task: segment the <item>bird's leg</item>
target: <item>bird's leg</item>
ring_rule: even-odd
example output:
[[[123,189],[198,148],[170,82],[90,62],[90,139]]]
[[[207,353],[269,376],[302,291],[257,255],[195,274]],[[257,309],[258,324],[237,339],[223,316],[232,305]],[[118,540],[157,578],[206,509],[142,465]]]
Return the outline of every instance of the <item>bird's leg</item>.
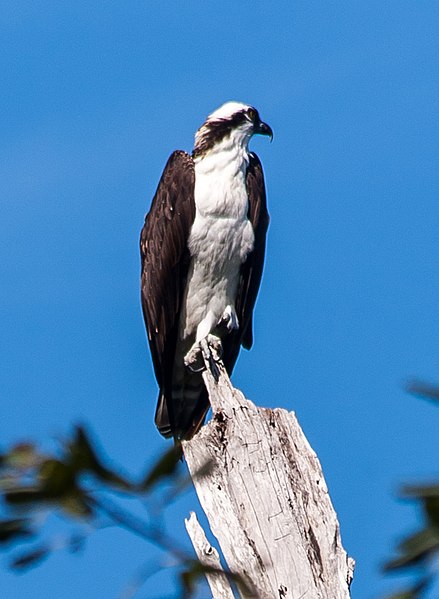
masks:
[[[225,309],[220,320],[218,324],[219,327],[225,326],[228,332],[239,329],[239,323],[237,315],[234,306],[228,305]]]
[[[219,380],[220,372],[216,362],[218,361],[218,348],[222,348],[221,342],[219,338],[211,334],[200,341],[200,345],[204,360],[206,362],[209,364],[209,368],[216,382]]]
[[[210,369],[216,380],[219,375],[218,368],[215,363],[220,361],[222,357],[222,344],[220,338],[211,334],[209,334],[198,342],[196,341],[184,358],[185,365],[193,372],[202,372],[205,368],[205,359],[208,361]]]
[[[201,351],[200,342],[195,342],[187,353],[184,358],[184,362],[185,366],[189,368],[189,370],[195,373],[201,372],[205,370],[205,365]]]
[[[215,362],[219,362],[222,358],[223,354],[223,348],[222,343],[220,337],[212,334],[208,334],[206,338],[210,351],[212,358]]]

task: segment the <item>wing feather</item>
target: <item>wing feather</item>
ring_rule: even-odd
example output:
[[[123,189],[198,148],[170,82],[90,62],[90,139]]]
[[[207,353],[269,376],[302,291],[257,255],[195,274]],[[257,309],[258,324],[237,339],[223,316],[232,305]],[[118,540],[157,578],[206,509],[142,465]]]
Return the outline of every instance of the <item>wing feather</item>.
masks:
[[[161,390],[170,388],[181,306],[190,258],[187,246],[187,240],[195,215],[194,189],[195,179],[193,158],[184,151],[176,151],[170,156],[158,185],[150,210],[146,216],[140,239],[141,267],[141,303],[156,377]]]
[[[233,332],[224,339],[224,360],[229,374],[233,369],[241,345],[246,349],[250,349],[253,343],[253,312],[262,277],[266,243],[266,235],[269,223],[269,216],[267,208],[265,186],[262,165],[256,154],[251,153],[246,176],[246,184],[249,204],[248,211],[248,217],[253,227],[255,237],[254,248],[249,254],[241,269],[235,306],[240,326],[238,330]]]

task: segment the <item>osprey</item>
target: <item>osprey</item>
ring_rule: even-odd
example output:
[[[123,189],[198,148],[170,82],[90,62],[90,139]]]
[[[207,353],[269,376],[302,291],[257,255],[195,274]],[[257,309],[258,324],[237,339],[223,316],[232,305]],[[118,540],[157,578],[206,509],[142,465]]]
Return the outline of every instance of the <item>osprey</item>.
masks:
[[[253,342],[252,324],[253,310],[262,275],[267,227],[269,223],[262,166],[257,156],[248,150],[248,144],[253,134],[273,136],[271,128],[261,120],[257,110],[251,106],[229,101],[211,114],[195,134],[195,143],[192,155],[179,150],[172,153],[161,177],[141,234],[140,245],[142,269],[141,276],[141,301],[155,373],[160,389],[155,421],[161,435],[177,440],[193,436],[201,426],[209,407],[208,395],[199,368],[194,366],[200,342],[207,337],[210,345],[222,340],[222,358],[228,373],[232,373],[241,345],[249,350]]]

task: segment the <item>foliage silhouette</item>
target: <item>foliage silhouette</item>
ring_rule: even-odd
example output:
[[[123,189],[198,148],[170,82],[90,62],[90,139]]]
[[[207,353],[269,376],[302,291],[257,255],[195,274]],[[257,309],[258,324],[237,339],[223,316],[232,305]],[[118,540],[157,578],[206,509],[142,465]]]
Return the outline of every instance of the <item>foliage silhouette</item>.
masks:
[[[416,579],[410,587],[389,597],[388,599],[423,599],[437,577],[436,573],[432,565],[439,556],[439,480],[431,484],[411,486],[406,484],[400,491],[401,498],[415,501],[420,505],[424,519],[423,526],[420,530],[406,537],[397,547],[397,555],[385,564],[383,569],[387,572],[398,571],[412,572]],[[435,402],[439,402],[439,388],[414,379],[408,386],[408,391],[413,394],[424,399]]]
[[[160,504],[165,505],[183,491],[190,482],[188,475],[182,470],[181,447],[173,446],[137,481],[133,481],[108,464],[109,460],[102,458],[84,427],[76,426],[70,439],[59,442],[52,452],[44,451],[32,443],[21,443],[0,454],[0,491],[1,507],[0,530],[0,547],[10,554],[10,568],[20,572],[38,565],[54,551],[63,548],[76,552],[83,547],[91,531],[101,528],[110,524],[124,528],[171,554],[179,568],[179,582],[178,597],[186,599],[192,597],[198,582],[208,570],[172,538],[166,534],[160,518],[161,514],[154,511],[154,517],[141,518],[125,507],[126,499],[138,499],[146,508],[146,501],[157,489],[158,484],[167,480],[172,483],[172,490]],[[53,541],[45,528],[45,515],[54,513],[60,515],[69,525],[63,543]],[[155,573],[159,565],[152,568],[144,568],[130,592],[128,597],[133,597],[148,577]],[[239,577],[227,573],[232,581],[239,582]],[[204,475],[201,470],[197,475]]]

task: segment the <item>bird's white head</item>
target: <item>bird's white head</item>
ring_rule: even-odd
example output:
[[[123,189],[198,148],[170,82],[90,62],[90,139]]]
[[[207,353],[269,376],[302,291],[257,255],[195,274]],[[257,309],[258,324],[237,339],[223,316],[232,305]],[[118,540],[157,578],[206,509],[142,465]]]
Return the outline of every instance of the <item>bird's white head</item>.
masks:
[[[253,107],[249,105],[231,101],[224,104],[208,116],[205,122],[197,131],[195,135],[195,143],[192,157],[197,158],[205,155],[221,143],[227,142],[232,146],[238,146],[246,149],[250,138],[255,134],[268,135],[272,140],[273,134],[271,128],[265,123],[261,121],[258,111]]]

